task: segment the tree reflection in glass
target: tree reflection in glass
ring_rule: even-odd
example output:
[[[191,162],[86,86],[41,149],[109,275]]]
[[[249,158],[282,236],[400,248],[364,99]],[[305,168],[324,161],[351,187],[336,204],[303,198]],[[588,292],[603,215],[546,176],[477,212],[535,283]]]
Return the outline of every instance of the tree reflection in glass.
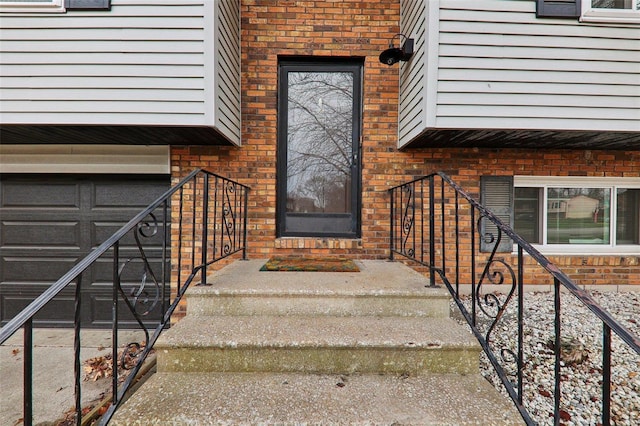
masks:
[[[287,180],[287,212],[306,213],[350,213],[351,169],[353,158],[352,142],[353,134],[353,74],[349,72],[288,72]]]
[[[549,188],[547,194],[547,239],[549,244],[609,244],[610,226],[610,202],[611,194],[609,189],[603,188]]]

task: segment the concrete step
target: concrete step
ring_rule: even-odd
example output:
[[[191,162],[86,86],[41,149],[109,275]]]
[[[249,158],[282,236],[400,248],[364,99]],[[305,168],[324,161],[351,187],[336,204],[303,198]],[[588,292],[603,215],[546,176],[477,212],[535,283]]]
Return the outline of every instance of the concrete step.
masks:
[[[296,372],[346,374],[355,373],[423,374],[432,372],[443,373],[478,374],[480,346],[469,332],[449,318],[397,317],[323,317],[301,316],[209,316],[201,317],[188,315],[160,337],[155,346],[158,352],[158,372]]]
[[[268,272],[259,270],[267,259],[235,262],[208,277],[208,286],[192,286],[187,293],[187,314],[196,316],[217,315],[228,315],[243,316],[266,315],[393,316],[449,317],[449,296],[447,289],[428,287],[429,283],[425,277],[401,263],[378,260],[355,261],[361,272]]]
[[[443,374],[433,374],[421,376],[357,375],[344,376],[286,373],[157,373],[129,400],[117,412],[109,425],[204,425],[208,424],[245,425],[359,424],[448,425],[522,425],[523,421],[510,401],[500,396],[480,374],[464,376]]]
[[[158,372],[119,410],[110,425],[201,424],[365,424],[480,425],[523,424],[517,410],[479,375],[480,346],[467,330],[449,318],[449,295],[445,289],[429,288],[426,278],[401,264],[382,261],[357,261],[361,273],[286,272],[259,272],[266,259],[234,263],[211,275],[206,286],[191,288],[188,294],[188,315],[162,335],[156,344]]]

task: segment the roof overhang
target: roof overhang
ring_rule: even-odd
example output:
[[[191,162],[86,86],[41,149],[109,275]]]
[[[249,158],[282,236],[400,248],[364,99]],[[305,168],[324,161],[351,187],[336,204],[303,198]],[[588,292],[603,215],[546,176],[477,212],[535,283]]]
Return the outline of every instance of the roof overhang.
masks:
[[[453,147],[484,148],[566,149],[613,150],[640,150],[640,132],[577,131],[537,130],[505,129],[427,129],[400,149],[423,148],[427,147],[440,148]]]
[[[215,128],[202,126],[114,126],[38,125],[1,125],[0,130],[0,141],[4,144],[115,144],[148,145],[234,145]]]

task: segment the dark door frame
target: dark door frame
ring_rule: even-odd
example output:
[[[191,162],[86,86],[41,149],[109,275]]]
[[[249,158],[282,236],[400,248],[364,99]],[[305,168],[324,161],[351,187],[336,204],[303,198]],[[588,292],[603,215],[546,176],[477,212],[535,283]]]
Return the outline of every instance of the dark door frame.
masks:
[[[362,154],[361,138],[362,132],[362,110],[363,74],[364,62],[363,58],[336,58],[310,57],[308,58],[279,58],[278,67],[278,95],[277,178],[276,233],[277,237],[315,237],[360,238],[361,234],[361,222]],[[288,75],[290,71],[297,72],[314,71],[337,72],[352,72],[354,76],[353,84],[352,137],[351,190],[351,216],[350,230],[346,232],[320,232],[316,230],[302,231],[293,231],[287,230],[287,145],[288,123]],[[329,218],[333,215],[327,213],[322,215]]]

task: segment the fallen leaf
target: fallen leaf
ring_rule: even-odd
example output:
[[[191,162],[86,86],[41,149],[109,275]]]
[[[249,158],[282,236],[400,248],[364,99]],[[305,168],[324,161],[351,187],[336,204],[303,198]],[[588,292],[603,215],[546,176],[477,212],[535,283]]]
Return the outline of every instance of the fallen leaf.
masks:
[[[90,358],[84,361],[84,376],[83,380],[87,381],[90,380],[96,381],[102,378],[113,377],[113,361],[111,352],[107,354]],[[139,355],[146,346],[144,342],[138,344],[135,350],[128,349],[125,353],[125,349],[119,351],[117,357],[116,371],[120,381],[124,380],[131,370],[139,361]],[[120,364],[123,358],[123,352],[125,368],[123,369]]]
[[[566,411],[561,409],[559,413],[561,419],[566,421],[571,420],[571,415]]]
[[[542,396],[549,398],[551,397],[551,393],[548,391],[542,388],[539,388],[538,391]]]
[[[20,349],[16,348],[12,350],[12,355],[15,356],[20,352]],[[20,419],[21,421],[23,420],[21,419]]]

